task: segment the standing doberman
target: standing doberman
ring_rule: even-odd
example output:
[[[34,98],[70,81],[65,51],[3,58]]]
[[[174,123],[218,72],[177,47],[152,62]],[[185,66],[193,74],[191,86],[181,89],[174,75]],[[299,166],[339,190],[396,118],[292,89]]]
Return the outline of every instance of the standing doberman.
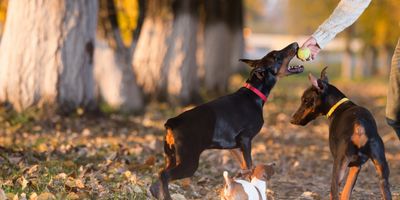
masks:
[[[241,59],[253,68],[249,78],[244,86],[234,93],[196,107],[177,116],[168,120],[165,124],[166,132],[164,144],[164,149],[166,161],[166,167],[160,172],[158,181],[152,184],[150,191],[155,198],[162,199],[171,199],[168,189],[168,182],[192,176],[198,167],[200,154],[207,149],[240,149],[241,153],[233,152],[236,158],[242,162],[242,167],[248,170],[252,169],[251,146],[251,142],[253,138],[260,130],[263,124],[263,106],[271,90],[279,77],[303,72],[303,66],[289,66],[289,62],[296,54],[298,47],[298,43],[293,43],[279,51],[273,51],[269,53],[261,59],[257,60]]]
[[[312,84],[303,94],[301,98],[301,105],[292,118],[291,123],[298,125],[305,125],[319,116],[326,115],[329,121],[329,141],[330,149],[334,159],[331,187],[331,199],[339,199],[339,188],[344,176],[346,169],[349,168],[347,180],[341,195],[341,199],[349,199],[362,165],[370,158],[374,164],[379,178],[380,188],[382,195],[385,200],[391,199],[390,185],[388,180],[389,176],[389,168],[385,156],[384,145],[381,138],[378,133],[377,126],[373,116],[366,108],[357,105],[351,101],[341,92],[335,87],[328,83],[328,79],[326,75],[326,68],[323,68],[320,79],[315,78],[312,74],[309,74],[309,79]]]

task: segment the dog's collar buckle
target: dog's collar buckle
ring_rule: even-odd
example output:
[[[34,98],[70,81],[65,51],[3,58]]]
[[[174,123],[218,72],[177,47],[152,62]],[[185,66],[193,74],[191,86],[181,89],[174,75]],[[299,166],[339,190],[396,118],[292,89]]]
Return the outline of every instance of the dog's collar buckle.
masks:
[[[334,106],[331,107],[329,111],[326,115],[327,118],[329,118],[338,107],[342,104],[348,101],[351,101],[347,98],[342,98],[341,100],[337,102]]]
[[[265,102],[267,101],[267,97],[260,91],[256,88],[251,85],[252,84],[246,83],[245,82],[244,87],[247,88],[253,92],[258,96]]]

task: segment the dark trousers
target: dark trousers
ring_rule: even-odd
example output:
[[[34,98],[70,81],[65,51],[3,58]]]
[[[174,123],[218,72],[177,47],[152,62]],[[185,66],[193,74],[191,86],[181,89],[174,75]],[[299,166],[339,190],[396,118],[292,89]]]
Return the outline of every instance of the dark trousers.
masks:
[[[393,55],[392,59],[390,75],[388,91],[387,98],[386,113],[386,117],[388,124],[392,126],[395,131],[400,139],[400,37],[399,39]]]

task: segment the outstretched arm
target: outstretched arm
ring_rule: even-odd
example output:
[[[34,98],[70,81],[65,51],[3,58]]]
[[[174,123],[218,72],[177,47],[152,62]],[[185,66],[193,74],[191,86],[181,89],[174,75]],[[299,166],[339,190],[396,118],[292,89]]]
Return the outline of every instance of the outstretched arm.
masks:
[[[318,54],[320,50],[326,46],[326,44],[330,42],[337,34],[345,29],[355,22],[368,6],[372,0],[341,0],[340,2],[328,19],[324,21],[312,35],[303,45],[303,47],[307,47],[311,49],[312,59]]]

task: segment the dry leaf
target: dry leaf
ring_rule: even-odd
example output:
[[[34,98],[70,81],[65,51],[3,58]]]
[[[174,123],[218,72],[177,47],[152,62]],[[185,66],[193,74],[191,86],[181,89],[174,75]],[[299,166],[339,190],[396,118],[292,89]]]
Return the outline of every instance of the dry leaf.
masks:
[[[186,199],[182,194],[178,194],[176,193],[171,195],[172,199],[177,200],[186,200]]]
[[[11,193],[7,193],[6,196],[8,200],[18,200],[18,195]]]
[[[25,189],[28,183],[28,181],[23,177],[25,176],[22,176],[17,180],[20,185],[21,185],[23,191]]]
[[[19,200],[27,200],[26,195],[25,193],[21,193]]]
[[[53,200],[57,198],[53,195],[54,194],[47,192],[43,192],[45,193],[41,193],[37,198],[37,200]]]
[[[7,200],[7,197],[4,191],[2,191],[4,190],[0,188],[0,200]]]
[[[85,188],[85,186],[81,179],[76,179],[75,182],[76,187],[81,189]]]
[[[79,199],[79,195],[75,194],[77,193],[72,192],[68,194],[66,198],[72,200],[74,200]]]
[[[38,169],[38,165],[34,165],[32,166],[28,169],[27,174],[29,175],[37,171]]]
[[[32,195],[29,196],[29,200],[37,200],[38,199],[38,195],[34,192],[30,194]]]
[[[153,166],[155,164],[156,160],[155,156],[150,156],[146,159],[145,164],[145,165],[149,166]]]
[[[63,173],[60,173],[54,177],[57,179],[66,179],[67,178],[67,174]]]
[[[128,170],[123,173],[126,178],[129,179],[131,176],[132,175],[130,171]]]

